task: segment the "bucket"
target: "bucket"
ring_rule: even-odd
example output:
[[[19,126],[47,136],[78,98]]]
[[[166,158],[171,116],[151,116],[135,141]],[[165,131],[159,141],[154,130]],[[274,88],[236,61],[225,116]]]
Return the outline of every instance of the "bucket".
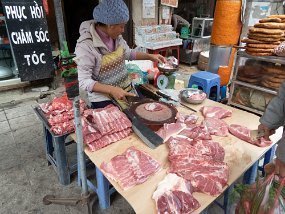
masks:
[[[77,96],[79,96],[79,88],[78,75],[76,74],[77,75],[72,75],[65,77],[64,78],[64,85],[66,90],[67,96],[70,99],[72,99],[76,97]]]
[[[219,46],[211,44],[210,48],[209,57],[208,71],[216,74],[218,73],[219,66],[228,66],[232,48],[231,46]]]

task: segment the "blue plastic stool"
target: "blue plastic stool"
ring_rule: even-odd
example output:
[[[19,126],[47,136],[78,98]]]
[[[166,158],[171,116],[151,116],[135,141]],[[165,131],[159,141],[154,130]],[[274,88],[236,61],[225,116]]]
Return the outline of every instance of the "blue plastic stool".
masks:
[[[209,98],[212,87],[215,87],[216,85],[217,91],[216,101],[218,101],[220,97],[220,76],[217,74],[212,73],[205,71],[201,71],[191,75],[188,85],[189,88],[191,88],[194,84],[202,88],[202,90],[206,93],[208,98]]]
[[[226,98],[227,86],[221,86],[220,88],[221,96],[221,100],[225,99]]]

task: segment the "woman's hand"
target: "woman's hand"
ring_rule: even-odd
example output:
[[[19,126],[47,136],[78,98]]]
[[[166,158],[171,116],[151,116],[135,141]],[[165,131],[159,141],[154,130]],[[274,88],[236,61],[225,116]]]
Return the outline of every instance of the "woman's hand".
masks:
[[[110,86],[109,94],[115,99],[120,100],[126,100],[126,96],[136,96],[135,94],[128,92],[124,91],[123,89],[118,87]]]
[[[165,57],[161,56],[163,55],[157,54],[149,54],[150,56],[150,60],[154,62],[165,63],[166,63],[166,61]]]
[[[275,130],[274,129],[270,129],[266,126],[262,124],[261,123],[258,127],[258,131],[265,134],[264,135],[263,137],[267,140],[270,140],[269,137],[270,136],[275,133]]]

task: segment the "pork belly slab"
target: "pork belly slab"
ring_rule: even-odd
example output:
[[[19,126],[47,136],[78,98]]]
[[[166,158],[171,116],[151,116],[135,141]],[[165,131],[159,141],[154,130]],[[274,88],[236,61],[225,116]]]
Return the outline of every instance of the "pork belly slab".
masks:
[[[109,163],[103,162],[100,167],[100,168],[105,175],[109,178],[115,181],[120,185],[123,190],[126,190],[136,185],[143,183],[152,175],[161,169],[160,163],[151,157],[146,153],[137,149],[132,146],[125,151],[122,155],[118,155],[112,158]]]

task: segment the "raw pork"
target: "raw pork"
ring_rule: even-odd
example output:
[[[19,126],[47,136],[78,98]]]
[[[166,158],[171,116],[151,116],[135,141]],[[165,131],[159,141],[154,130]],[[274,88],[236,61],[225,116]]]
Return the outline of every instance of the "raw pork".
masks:
[[[91,152],[96,151],[109,145],[120,140],[125,138],[131,134],[132,130],[133,129],[129,128],[123,130],[109,134],[103,136],[97,133],[93,133],[88,135],[84,138],[86,142],[85,141]]]
[[[187,125],[195,124],[197,121],[199,117],[195,114],[183,115],[185,114],[178,113],[177,114],[176,119],[177,117],[177,122],[184,123]]]
[[[199,141],[187,139],[184,137],[175,137],[177,138],[172,138],[167,142],[170,151],[169,154],[170,167],[169,172],[174,173],[190,181],[193,187],[195,187],[198,191],[210,194],[211,195],[217,195],[221,193],[223,188],[226,184],[228,179],[229,171],[227,164],[223,162],[224,156],[225,154],[223,149],[218,143],[211,141]]]
[[[200,101],[205,99],[207,95],[207,94],[203,92],[204,93],[194,93],[189,97],[190,99]]]
[[[177,122],[176,123],[166,124],[166,122],[162,128],[161,128],[156,132],[164,141],[165,142],[172,136],[174,136],[181,132],[182,130],[186,128],[186,124]]]
[[[146,110],[151,112],[155,111],[159,111],[163,109],[163,106],[161,104],[153,102],[154,103],[147,103],[144,107]]]
[[[145,182],[151,175],[155,173],[161,169],[161,165],[147,154],[144,152],[139,150],[134,147],[129,147],[122,155],[114,156],[109,163],[103,162],[100,167],[103,173],[109,178],[119,183],[122,189],[126,190],[134,186]]]
[[[64,96],[54,98],[51,102],[39,104],[39,105],[41,109],[45,114],[46,118],[48,122],[51,127],[50,128],[53,133],[57,135],[61,135],[70,133],[74,131],[74,121],[73,123],[74,116],[72,104],[72,101],[69,100],[66,95],[62,95]],[[80,100],[80,112],[82,113],[86,107],[86,106],[83,100]]]
[[[204,155],[208,156],[217,161],[223,161],[225,156],[225,152],[223,148],[224,147],[221,147],[219,143],[213,141],[203,140],[193,140],[188,138],[184,136],[179,136],[179,135],[175,137],[171,137],[167,142],[167,144],[169,148],[169,159],[171,160],[177,158],[177,156],[190,155]]]
[[[177,214],[183,214],[190,213],[199,208],[200,206],[199,202],[195,199],[192,195],[193,190],[190,182],[170,172],[158,185],[158,186],[152,197],[156,201],[157,213],[162,214],[168,213]]]
[[[228,136],[228,125],[222,120],[215,118],[205,118],[204,122],[203,120],[203,125],[207,127],[207,129],[210,133],[211,135],[222,136]]]
[[[104,108],[98,109],[89,109],[83,112],[84,116],[82,120],[83,133],[84,137],[84,143],[88,146],[91,151],[95,151],[100,149],[110,144],[120,140],[128,136],[132,132],[131,128],[132,124],[125,114],[121,112],[118,108],[112,105],[109,105]]]
[[[232,111],[230,110],[224,109],[220,107],[208,106],[203,106],[200,110],[205,118],[214,118],[212,117],[220,119],[224,118],[229,117],[232,115]]]
[[[231,124],[229,127],[229,132],[233,135],[240,139],[252,144],[260,147],[264,147],[268,146],[273,142],[265,140],[262,136],[261,138],[256,140],[252,140],[250,135],[250,131],[247,127],[235,124]]]
[[[188,125],[187,128],[186,128],[179,133],[179,135],[182,135],[192,139],[199,140],[211,140],[212,138],[206,126],[202,125],[191,125],[193,126]]]

